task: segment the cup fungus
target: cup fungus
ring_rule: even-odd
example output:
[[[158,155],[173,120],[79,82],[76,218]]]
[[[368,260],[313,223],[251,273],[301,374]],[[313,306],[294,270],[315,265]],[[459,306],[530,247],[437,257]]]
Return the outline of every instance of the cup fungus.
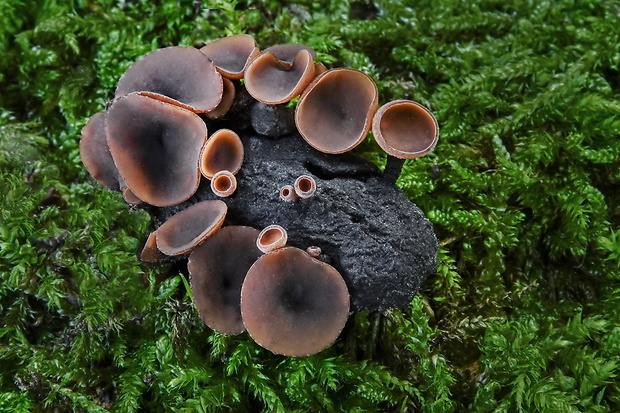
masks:
[[[434,148],[438,140],[438,125],[436,119],[430,111],[419,103],[407,100],[398,100],[387,103],[380,108],[375,115],[372,126],[373,134],[380,147],[390,155],[403,159],[410,159],[426,155]]]
[[[316,51],[309,46],[297,43],[286,43],[284,44],[274,45],[267,48],[263,50],[262,54],[273,53],[278,60],[286,63],[292,64],[298,54],[302,50],[306,51],[312,56],[312,60],[316,59]]]
[[[215,65],[218,71],[221,75],[230,79],[240,79],[244,77],[244,72],[251,61],[259,54],[259,50],[253,37],[246,34],[239,34],[218,39],[206,45],[200,49]]]
[[[264,253],[266,253],[282,248],[286,245],[287,239],[287,234],[286,230],[282,227],[278,225],[270,225],[262,230],[257,238],[256,243],[257,248]]]
[[[233,104],[236,93],[236,89],[234,83],[229,79],[223,77],[223,95],[221,101],[216,108],[209,112],[205,114],[209,119],[217,119],[223,117],[229,111]]]
[[[307,175],[300,175],[296,180],[294,186],[295,193],[302,198],[307,198],[311,196],[315,193],[316,189],[316,182],[311,176]]]
[[[284,185],[280,190],[280,198],[286,202],[290,202],[294,200],[298,197],[293,186],[291,185]]]
[[[242,141],[236,133],[229,129],[221,129],[217,131],[208,139],[201,152],[200,170],[206,178],[211,179],[218,172],[224,170],[230,171],[233,175],[239,171],[243,162],[244,150]]]
[[[156,262],[161,260],[167,256],[157,248],[157,244],[156,240],[157,236],[157,231],[153,231],[148,237],[142,250],[140,256],[140,260],[144,262]]]
[[[197,245],[205,239],[217,231],[223,224],[227,211],[227,206],[222,200],[210,200],[197,203],[174,215],[160,226],[157,231],[156,241],[158,249],[166,255],[179,255],[188,253]]]
[[[326,71],[317,77],[304,92],[296,108],[295,117],[297,128],[304,139],[313,147],[322,152],[333,154],[343,153],[352,149],[364,140],[370,128],[372,117],[377,110],[378,102],[378,92],[375,84],[366,74],[352,69],[340,68]]]
[[[106,114],[104,110],[93,115],[81,131],[81,138],[79,146],[80,150],[80,156],[85,166],[93,178],[102,186],[111,190],[118,191],[122,181],[109,149],[105,133],[105,120]]]
[[[258,344],[274,353],[294,357],[310,355],[319,352],[334,342],[342,330],[348,318],[350,305],[348,289],[341,275],[331,266],[314,258],[298,248],[288,247],[264,255],[257,260],[248,271],[241,290],[241,312],[244,324],[249,334]]]
[[[316,258],[321,255],[322,251],[320,247],[316,246],[311,246],[306,249],[306,253],[310,255],[311,257]]]
[[[223,89],[222,77],[217,71],[215,66],[207,56],[196,49],[191,47],[174,46],[155,50],[135,62],[123,75],[118,83],[115,95],[117,98],[135,92],[160,100],[180,106],[197,113],[208,112],[216,108],[222,99]]]
[[[224,334],[238,334],[246,330],[241,317],[240,304],[242,284],[249,269],[252,265],[262,254],[256,247],[256,241],[259,231],[253,228],[244,226],[229,226],[221,229],[193,250],[189,257],[188,268],[191,278],[191,285],[195,303],[201,318],[210,328]]]
[[[114,101],[108,110],[106,121],[106,134],[110,152],[119,171],[132,193],[143,201],[155,206],[168,206],[177,204],[186,200],[193,195],[198,187],[200,178],[199,163],[200,150],[206,140],[207,130],[205,124],[197,115],[180,107],[136,94],[131,94]]]
[[[211,181],[211,188],[214,194],[220,197],[227,197],[233,194],[237,187],[237,182],[235,176],[230,172],[226,170],[217,172],[212,178]]]
[[[291,63],[278,59],[274,53],[268,52],[262,54],[252,61],[246,71],[246,76],[245,83],[248,93],[257,100],[269,104],[278,104],[287,102],[301,94],[306,87],[314,77],[314,64],[312,55],[307,50],[303,49],[296,54],[295,59]]]

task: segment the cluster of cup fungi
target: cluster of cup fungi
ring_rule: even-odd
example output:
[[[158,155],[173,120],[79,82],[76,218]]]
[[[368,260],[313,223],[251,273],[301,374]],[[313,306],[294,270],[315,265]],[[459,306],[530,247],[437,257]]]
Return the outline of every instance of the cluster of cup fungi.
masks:
[[[239,88],[244,87],[255,100],[271,105],[283,104],[300,95],[295,112],[295,123],[299,134],[316,150],[330,154],[338,154],[351,150],[363,141],[371,128],[378,144],[391,156],[403,159],[425,155],[434,148],[438,138],[438,127],[434,116],[423,106],[413,101],[399,100],[378,107],[378,91],[373,81],[363,72],[346,68],[328,69],[316,59],[314,50],[302,44],[282,44],[260,51],[250,35],[235,35],[216,40],[200,49],[176,46],[156,50],[136,61],[120,78],[113,101],[102,111],[94,115],[83,129],[80,150],[83,162],[92,176],[104,187],[121,192],[126,202],[131,205],[148,204],[160,207],[177,205],[189,199],[197,191],[201,177],[210,180],[213,193],[222,199],[197,202],[171,217],[150,234],[141,255],[143,261],[156,261],[166,256],[189,255],[188,264],[195,304],[203,321],[213,330],[226,334],[248,333],[258,344],[275,353],[290,356],[302,356],[317,353],[335,341],[344,327],[350,313],[350,298],[345,281],[334,267],[318,259],[320,248],[310,245],[306,251],[288,246],[286,230],[277,224],[260,230],[246,226],[223,226],[227,212],[226,197],[233,195],[236,187],[236,174],[243,166],[244,150],[241,138],[231,129],[219,129],[209,136],[204,119],[222,119],[233,105]],[[280,188],[280,199],[290,202],[313,195],[317,184],[311,175],[301,175],[295,182]]]

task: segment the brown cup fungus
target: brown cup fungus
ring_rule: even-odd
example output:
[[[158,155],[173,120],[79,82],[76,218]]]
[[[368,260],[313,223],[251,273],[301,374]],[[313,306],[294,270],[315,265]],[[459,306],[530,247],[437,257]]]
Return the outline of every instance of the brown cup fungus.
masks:
[[[267,104],[278,104],[287,102],[301,94],[306,87],[314,77],[314,64],[312,55],[306,49],[298,51],[292,63],[284,61],[278,59],[275,54],[270,52],[264,53],[252,61],[246,71],[245,85],[248,93],[257,100]]]
[[[241,312],[244,324],[251,337],[261,346],[277,354],[295,357],[314,354],[324,349],[336,340],[347,321],[350,306],[348,289],[341,275],[331,266],[313,258],[304,251],[296,248],[288,247],[267,254],[259,258],[248,271],[241,290]]]
[[[311,196],[315,193],[316,189],[316,182],[311,176],[307,175],[300,175],[296,180],[294,186],[295,193],[302,198],[307,198]]]
[[[402,159],[410,159],[423,156],[430,152],[435,146],[438,140],[439,130],[436,119],[428,109],[416,102],[405,100],[397,100],[383,105],[377,112],[373,121],[372,128],[375,139],[381,148],[390,155]]]
[[[217,173],[212,177],[211,182],[211,188],[214,194],[220,197],[227,197],[233,194],[237,187],[237,182],[235,176],[230,172],[225,170]]]
[[[222,99],[223,89],[222,77],[217,71],[215,66],[207,56],[195,48],[176,46],[155,50],[136,61],[123,75],[118,83],[115,95],[117,98],[135,92],[160,100],[180,106],[197,113],[208,112],[216,108]]]
[[[195,114],[180,107],[136,94],[131,94],[114,101],[108,110],[106,121],[106,134],[111,154],[118,169],[132,193],[138,198],[152,205],[161,206],[175,205],[186,200],[194,194],[198,187],[200,178],[199,163],[199,155],[206,138],[207,130],[203,121]]]
[[[174,215],[160,226],[157,231],[156,241],[158,249],[166,255],[179,255],[188,253],[196,246],[205,239],[217,231],[223,224],[227,211],[227,206],[222,200],[211,200],[197,203]]]
[[[106,114],[104,110],[93,115],[81,131],[81,138],[79,146],[80,150],[80,156],[83,163],[91,175],[99,184],[108,189],[116,191],[121,188],[122,181],[109,149],[105,133],[105,120]]]
[[[242,226],[229,226],[221,229],[193,250],[189,257],[188,268],[191,278],[191,283],[195,304],[202,320],[212,329],[224,334],[239,334],[245,330],[241,316],[240,305],[242,284],[249,269],[252,265],[262,254],[256,247],[256,241],[259,231],[253,228]]]
[[[221,101],[215,109],[204,114],[210,119],[218,119],[224,116],[229,111],[233,104],[236,93],[235,85],[232,81],[226,78],[223,78],[223,96]]]
[[[280,198],[286,202],[290,202],[294,200],[298,197],[293,186],[291,185],[284,185],[280,190]]]
[[[286,230],[282,227],[278,225],[270,225],[262,230],[259,235],[256,241],[256,245],[259,250],[266,253],[282,248],[286,245],[287,239],[287,234]]]
[[[316,246],[311,246],[306,249],[306,253],[310,255],[311,257],[316,258],[321,255],[322,251],[320,247]]]
[[[245,34],[240,34],[222,38],[212,42],[201,48],[200,51],[208,57],[215,65],[219,73],[223,76],[230,79],[240,79],[244,77],[244,72],[251,61],[259,54],[259,50],[252,36]]]
[[[316,59],[316,51],[309,46],[297,43],[286,43],[284,44],[274,45],[267,48],[263,50],[262,54],[273,53],[278,60],[286,63],[292,64],[298,54],[302,50],[306,51],[312,56],[312,60]]]
[[[238,172],[243,162],[244,150],[242,141],[236,133],[228,129],[221,129],[217,131],[208,139],[201,152],[200,170],[206,178],[211,179],[218,171],[227,170],[234,174]]]
[[[157,236],[157,231],[153,231],[148,237],[146,242],[141,252],[140,256],[140,260],[144,262],[156,262],[161,260],[167,256],[157,248],[157,244],[156,240]]]
[[[364,73],[351,69],[340,68],[329,70],[321,74],[311,83],[303,94],[296,108],[295,117],[297,128],[304,139],[313,147],[321,152],[333,154],[343,153],[352,149],[364,140],[369,130],[372,118],[377,109],[378,95],[376,84]]]

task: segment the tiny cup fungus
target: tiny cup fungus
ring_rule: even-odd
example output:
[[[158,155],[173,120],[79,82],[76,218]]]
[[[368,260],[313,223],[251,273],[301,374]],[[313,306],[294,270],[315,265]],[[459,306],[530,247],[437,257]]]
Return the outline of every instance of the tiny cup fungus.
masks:
[[[218,172],[224,170],[230,171],[233,175],[239,171],[243,162],[244,150],[242,141],[236,133],[229,129],[221,129],[217,131],[208,139],[201,152],[200,170],[206,178],[211,179]]]
[[[248,271],[241,290],[241,312],[244,324],[249,334],[258,344],[274,353],[294,357],[310,355],[319,352],[335,341],[344,327],[349,315],[350,304],[348,289],[342,277],[335,268],[312,257],[300,249],[288,247],[264,255],[257,260]]]
[[[302,198],[307,198],[311,196],[315,193],[316,189],[316,184],[315,179],[308,175],[300,175],[296,180],[294,186],[295,193]]]
[[[246,34],[239,34],[218,39],[206,45],[200,49],[215,65],[218,71],[223,76],[230,79],[240,79],[244,77],[244,73],[249,63],[259,54],[259,50],[253,37]]]
[[[280,198],[286,202],[290,202],[294,200],[298,197],[293,186],[291,185],[284,185],[280,190]]]
[[[193,250],[190,255],[188,263],[188,269],[191,276],[191,284],[195,303],[201,318],[210,328],[224,334],[238,334],[246,330],[241,317],[240,304],[242,284],[249,269],[252,265],[262,254],[256,247],[256,239],[259,233],[256,229],[244,226],[229,226],[221,229]]]
[[[306,253],[310,255],[311,257],[316,258],[321,255],[322,251],[320,247],[316,246],[311,246],[306,249]]]
[[[133,92],[137,92],[153,98],[177,105],[197,113],[210,111],[216,108],[222,99],[223,89],[222,78],[211,60],[197,49],[190,47],[175,46],[156,50],[139,59],[124,73],[118,83],[115,95],[117,98]]]
[[[211,188],[214,194],[220,197],[227,197],[233,194],[237,187],[237,182],[235,176],[230,172],[226,170],[218,172],[212,177],[211,182]]]
[[[211,200],[197,203],[174,215],[160,226],[157,231],[156,241],[158,249],[167,255],[179,255],[188,253],[196,246],[205,239],[217,231],[223,224],[227,211],[227,206],[222,200]]]
[[[282,227],[278,225],[270,225],[262,230],[259,235],[256,241],[257,248],[264,253],[266,253],[282,248],[286,245],[287,239],[287,234],[286,230]]]
[[[366,74],[352,69],[340,68],[329,70],[316,77],[304,92],[296,108],[295,117],[297,128],[304,139],[314,148],[324,153],[337,154],[351,150],[363,141],[370,129],[371,121],[378,105],[378,92],[375,84]]]
[[[166,257],[157,247],[156,239],[157,237],[157,231],[153,231],[148,237],[142,250],[140,256],[140,260],[144,262],[149,262],[151,263],[159,261]]]

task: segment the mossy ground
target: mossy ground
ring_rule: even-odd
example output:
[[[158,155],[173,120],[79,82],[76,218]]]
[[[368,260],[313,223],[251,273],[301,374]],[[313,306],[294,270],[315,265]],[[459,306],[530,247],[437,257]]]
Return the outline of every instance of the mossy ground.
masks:
[[[608,412],[620,410],[620,2],[613,0],[341,1],[278,1],[100,0],[1,0],[0,11],[0,411],[237,411]],[[130,211],[119,196],[97,186],[80,163],[78,148],[80,129],[111,98],[119,76],[137,58],[156,48],[174,45],[196,46],[226,34],[253,34],[261,46],[291,41],[311,45],[329,67],[345,66],[363,70],[377,81],[382,103],[397,98],[415,99],[433,109],[441,126],[440,141],[432,155],[406,163],[398,184],[426,213],[440,237],[440,266],[407,309],[378,314],[356,314],[334,346],[314,356],[299,359],[274,356],[246,336],[227,337],[209,331],[197,317],[182,270],[169,266],[149,268],[134,258],[150,222],[145,212]],[[356,151],[381,166],[386,158],[370,138]]]

